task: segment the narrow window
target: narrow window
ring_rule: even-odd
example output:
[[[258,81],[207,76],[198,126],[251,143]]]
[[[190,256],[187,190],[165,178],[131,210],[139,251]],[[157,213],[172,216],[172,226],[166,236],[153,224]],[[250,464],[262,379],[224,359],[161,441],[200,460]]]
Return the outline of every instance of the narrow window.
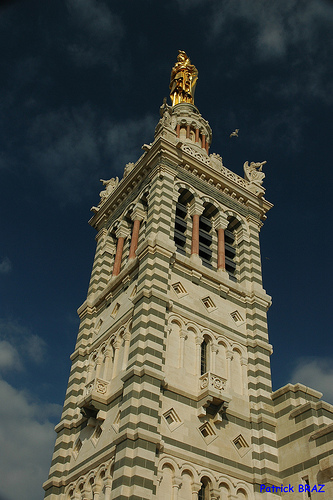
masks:
[[[209,268],[212,268],[212,245],[213,241],[212,232],[213,234],[211,218],[217,213],[217,209],[210,203],[204,204],[205,208],[203,213],[200,217],[199,224],[199,255],[202,260],[203,265]]]
[[[212,250],[211,251],[212,241],[212,234],[211,236],[212,229],[212,225],[210,219],[201,215],[199,223],[199,256],[201,257],[203,265],[207,267],[211,268]]]
[[[201,375],[205,374],[207,371],[207,344],[206,340],[202,340],[204,341],[201,344]]]
[[[207,480],[206,482],[204,478],[202,481],[201,479],[201,487],[198,493],[198,500],[209,500],[209,485]]]
[[[225,231],[225,258],[226,270],[229,274],[229,277],[234,281],[236,281],[236,231],[240,224],[236,218],[232,217],[229,222],[227,229]]]
[[[192,200],[193,196],[188,190],[182,189],[180,195],[176,204],[175,225],[174,235],[174,239],[178,252],[184,255],[186,254],[186,246],[187,216],[187,204]]]

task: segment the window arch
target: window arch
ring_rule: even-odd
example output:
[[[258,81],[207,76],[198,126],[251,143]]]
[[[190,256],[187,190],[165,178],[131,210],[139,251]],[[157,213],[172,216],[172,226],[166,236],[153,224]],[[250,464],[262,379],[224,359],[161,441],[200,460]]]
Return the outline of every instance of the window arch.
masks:
[[[210,365],[209,367],[210,361],[210,339],[206,337],[202,340],[200,351],[200,374],[203,375],[207,372],[209,371]]]
[[[213,231],[213,227],[211,219],[216,215],[217,211],[216,207],[210,203],[204,203],[204,211],[200,217],[199,222],[199,256],[201,257],[203,265],[210,268],[212,267],[212,255]]]
[[[234,217],[229,217],[228,219],[229,223],[227,228],[225,231],[225,262],[226,270],[228,273],[231,280],[236,281],[236,245],[237,241],[236,238],[237,230],[240,226],[240,222]]]
[[[201,481],[201,487],[198,493],[198,500],[209,500],[210,496],[209,491],[209,480],[206,478],[202,478]]]
[[[184,255],[186,254],[186,242],[187,220],[187,204],[193,199],[193,195],[186,189],[181,189],[176,206],[175,222],[174,239],[177,249],[177,251]]]

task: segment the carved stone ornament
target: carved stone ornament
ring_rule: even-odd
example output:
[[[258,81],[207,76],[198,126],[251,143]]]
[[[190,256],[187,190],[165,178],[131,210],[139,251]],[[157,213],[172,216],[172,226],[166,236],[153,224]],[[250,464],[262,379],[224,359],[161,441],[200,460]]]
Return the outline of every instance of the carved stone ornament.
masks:
[[[120,178],[117,177],[113,178],[109,179],[111,180],[106,180],[100,179],[100,183],[101,181],[105,187],[105,190],[101,191],[99,194],[101,199],[97,207],[93,206],[91,209],[94,213],[98,212],[100,208],[112,192],[115,190],[119,183],[119,179]]]
[[[246,180],[250,183],[249,188],[255,194],[261,198],[266,190],[262,187],[263,179],[265,178],[265,174],[262,170],[263,165],[267,163],[266,161],[260,162],[251,162],[249,166],[249,161],[246,161],[243,166],[244,168],[244,176]]]
[[[221,171],[222,169],[223,163],[222,158],[219,154],[215,153],[213,153],[209,156],[210,160],[210,163],[213,168],[218,171]]]
[[[123,178],[127,177],[129,174],[133,169],[135,165],[135,163],[131,162],[130,162],[126,164],[124,171]]]

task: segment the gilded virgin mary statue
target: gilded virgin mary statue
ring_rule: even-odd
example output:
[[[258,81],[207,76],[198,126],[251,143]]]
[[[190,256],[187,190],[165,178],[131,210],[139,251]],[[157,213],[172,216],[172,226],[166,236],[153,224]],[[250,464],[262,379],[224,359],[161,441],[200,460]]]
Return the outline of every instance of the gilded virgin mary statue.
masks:
[[[170,96],[173,106],[182,102],[190,103],[194,104],[194,92],[198,76],[198,72],[195,66],[191,64],[190,59],[184,51],[179,50],[176,63],[172,69],[170,81]]]

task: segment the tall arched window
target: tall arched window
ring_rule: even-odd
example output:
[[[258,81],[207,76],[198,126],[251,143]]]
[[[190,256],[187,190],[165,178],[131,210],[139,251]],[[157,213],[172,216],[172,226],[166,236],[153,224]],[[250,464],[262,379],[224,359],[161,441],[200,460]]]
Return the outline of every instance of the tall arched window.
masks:
[[[201,487],[198,493],[198,500],[209,500],[209,484],[208,482],[204,477],[201,481]]]
[[[208,370],[208,344],[205,338],[201,344],[201,360],[200,358],[201,366],[201,375],[205,374]]]
[[[193,196],[188,190],[182,189],[179,196],[178,201],[176,204],[175,225],[174,235],[174,239],[177,249],[177,251],[184,255],[186,254],[186,245],[187,215],[187,204],[192,200]]]
[[[211,218],[217,213],[217,209],[210,203],[204,204],[205,208],[203,213],[200,217],[199,226],[199,256],[201,257],[203,265],[210,268],[212,267],[212,225]]]
[[[240,222],[234,217],[229,218],[229,223],[227,228],[225,231],[225,260],[226,270],[229,274],[230,279],[236,282],[236,229],[240,226]]]

